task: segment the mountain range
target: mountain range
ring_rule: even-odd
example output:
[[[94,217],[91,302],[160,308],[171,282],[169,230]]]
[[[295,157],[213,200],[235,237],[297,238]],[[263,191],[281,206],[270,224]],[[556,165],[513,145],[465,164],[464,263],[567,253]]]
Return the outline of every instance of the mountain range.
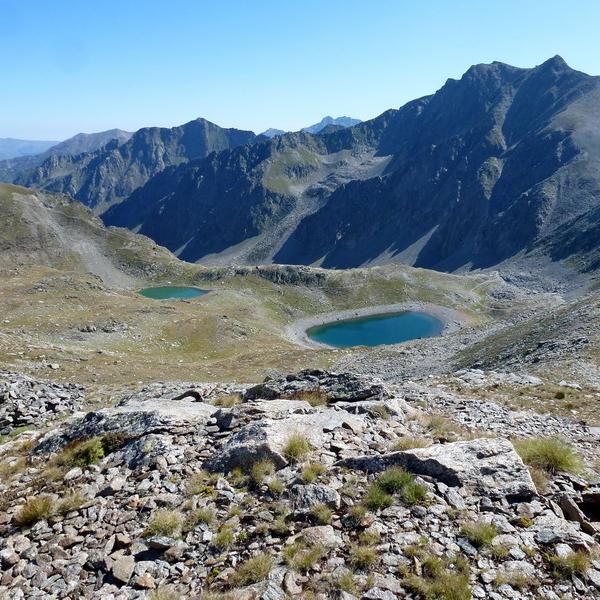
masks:
[[[108,225],[125,226],[150,237],[185,260],[217,264],[256,264],[276,262],[340,268],[396,262],[447,271],[487,268],[533,260],[554,263],[581,271],[593,271],[600,267],[600,79],[571,69],[558,55],[532,69],[519,68],[497,62],[472,66],[459,80],[449,79],[439,91],[383,113],[374,119],[343,128],[327,122],[317,135],[308,131],[281,134],[270,139],[245,131],[221,128],[202,119],[172,129],[150,128],[139,130],[125,143],[114,141],[99,149],[74,156],[50,156],[39,167],[16,178],[20,184],[67,193],[94,209]]]
[[[5,138],[0,138],[0,160],[10,159],[25,156],[39,154],[43,152],[60,142],[54,141],[22,140],[23,139]]]
[[[24,153],[5,160],[0,160],[0,181],[12,183],[19,177],[29,176],[31,170],[41,165],[51,157],[58,156],[76,155],[94,151],[113,140],[121,144],[131,137],[132,133],[118,129],[112,130],[89,134],[81,133],[61,142],[44,142],[45,148],[40,147],[37,153]]]

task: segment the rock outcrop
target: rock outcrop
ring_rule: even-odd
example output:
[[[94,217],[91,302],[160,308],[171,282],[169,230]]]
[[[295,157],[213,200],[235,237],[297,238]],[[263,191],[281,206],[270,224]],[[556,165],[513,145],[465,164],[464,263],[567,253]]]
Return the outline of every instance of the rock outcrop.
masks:
[[[389,386],[345,374],[319,373],[336,391],[332,398],[360,389],[379,389],[384,399],[411,410],[410,418],[381,411],[349,412],[358,402],[335,401],[314,406],[305,400],[275,396],[272,385],[261,398],[256,387],[212,384],[155,384],[127,393],[115,406],[72,417],[46,434],[27,432],[0,447],[2,513],[0,517],[0,590],[11,598],[97,598],[132,599],[174,597],[280,600],[310,596],[320,600],[420,598],[457,598],[592,599],[600,596],[600,548],[594,522],[599,485],[575,475],[551,474],[544,490],[537,490],[510,442],[498,437],[441,443],[426,425],[427,415],[401,397],[411,386]],[[300,389],[314,384],[315,373],[305,372],[282,378]],[[394,447],[409,443],[424,447],[394,451]],[[293,436],[298,445],[285,448]]]
[[[353,458],[342,461],[341,466],[373,472],[379,472],[391,466],[399,466],[411,472],[429,476],[450,486],[466,488],[476,494],[487,495],[494,498],[529,499],[538,494],[529,472],[509,440],[485,438],[476,440],[456,442],[383,455],[377,457]]]

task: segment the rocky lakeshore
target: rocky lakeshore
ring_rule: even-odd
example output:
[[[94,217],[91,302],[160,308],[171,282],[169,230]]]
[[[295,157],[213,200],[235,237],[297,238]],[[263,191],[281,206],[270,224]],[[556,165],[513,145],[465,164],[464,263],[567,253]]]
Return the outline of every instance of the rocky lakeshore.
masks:
[[[283,600],[289,598],[391,599],[545,598],[550,600],[600,597],[600,480],[596,471],[598,434],[581,422],[529,412],[521,415],[495,403],[468,403],[455,393],[422,380],[392,386],[371,378],[314,370],[273,378],[259,385],[159,383],[122,393],[111,407],[84,413],[73,402],[68,420],[50,410],[37,429],[15,430],[1,443],[0,592],[7,598],[92,598],[169,600],[179,598]],[[38,402],[61,393],[45,382],[24,381],[14,374],[2,374],[2,408],[8,422],[20,395],[36,390]],[[476,371],[455,374],[465,385],[498,378],[515,386],[531,384],[531,379]],[[531,447],[549,438],[562,439],[563,462],[541,461]],[[455,421],[443,416],[444,410],[456,416]]]

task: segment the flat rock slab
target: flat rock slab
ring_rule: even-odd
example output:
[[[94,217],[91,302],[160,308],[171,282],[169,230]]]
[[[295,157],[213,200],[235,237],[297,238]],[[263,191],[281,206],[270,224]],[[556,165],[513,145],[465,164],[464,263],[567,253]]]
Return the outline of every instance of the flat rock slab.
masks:
[[[325,393],[329,402],[345,401],[350,402],[365,400],[381,400],[387,395],[383,384],[370,378],[348,373],[335,373],[317,369],[313,369],[268,380],[247,390],[244,395],[244,399],[249,400],[256,399],[271,400],[282,398],[292,397],[298,392],[318,389]]]
[[[298,434],[303,435],[316,450],[323,445],[325,434],[339,428],[346,428],[360,434],[365,425],[364,419],[350,415],[344,411],[331,409],[319,409],[309,414],[293,414],[281,419],[265,419],[246,425],[230,437],[215,457],[207,461],[204,465],[207,470],[228,472],[237,467],[246,467],[259,460],[271,460],[277,468],[282,468],[289,463],[284,455],[284,448],[291,435]]]
[[[396,452],[383,455],[343,459],[337,465],[370,472],[382,471],[390,466],[397,465],[413,473],[429,476],[450,486],[468,488],[475,493],[493,498],[506,497],[510,499],[526,499],[538,494],[528,470],[510,442],[503,439],[486,439],[481,439],[443,444],[401,452]]]

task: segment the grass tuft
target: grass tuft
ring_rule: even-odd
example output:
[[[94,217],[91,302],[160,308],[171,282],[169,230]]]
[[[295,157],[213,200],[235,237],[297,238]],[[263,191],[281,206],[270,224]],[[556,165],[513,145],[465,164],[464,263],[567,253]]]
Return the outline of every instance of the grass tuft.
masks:
[[[326,525],[330,523],[332,519],[333,515],[332,511],[325,503],[319,503],[314,505],[311,509],[310,514],[319,525]]]
[[[174,537],[181,531],[184,521],[181,513],[174,510],[164,509],[160,509],[153,514],[143,535],[144,537],[159,536],[163,536]]]
[[[564,579],[569,579],[574,575],[583,575],[590,567],[590,560],[587,554],[582,551],[577,551],[564,557],[558,556],[551,556],[549,560],[553,573],[557,578]]]
[[[489,546],[494,538],[498,535],[498,530],[494,524],[482,522],[475,522],[473,523],[464,523],[461,527],[461,534],[466,537],[471,544],[477,548]]]
[[[581,471],[582,467],[582,461],[580,457],[569,444],[557,439],[551,438],[533,438],[527,439],[514,440],[513,444],[516,450],[526,464],[531,467],[541,470],[551,475],[561,472],[577,473]]]
[[[284,447],[283,452],[284,456],[290,463],[294,464],[299,462],[308,455],[312,448],[309,440],[305,435],[298,433],[293,433],[288,439]]]
[[[257,583],[265,580],[273,567],[273,558],[265,552],[254,556],[248,559],[236,567],[236,571],[232,578],[232,584],[236,586],[245,586]]]
[[[48,519],[55,511],[56,507],[56,503],[52,497],[47,495],[41,495],[27,500],[17,514],[15,519],[17,524],[22,527],[26,527],[34,524],[44,519]]]

